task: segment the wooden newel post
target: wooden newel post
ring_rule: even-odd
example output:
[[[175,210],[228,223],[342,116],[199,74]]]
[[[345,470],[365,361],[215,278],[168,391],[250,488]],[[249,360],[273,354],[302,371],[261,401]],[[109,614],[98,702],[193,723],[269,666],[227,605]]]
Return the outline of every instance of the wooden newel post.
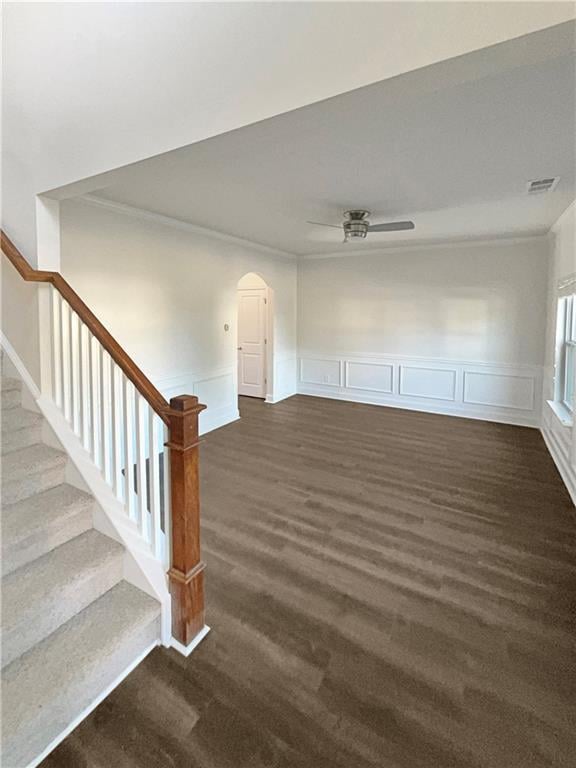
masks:
[[[168,573],[172,600],[172,635],[182,646],[188,646],[194,638],[204,627],[204,564],[200,559],[199,446],[198,429],[198,415],[206,406],[198,403],[197,397],[186,395],[170,399],[169,424],[169,440],[166,445],[170,449],[171,543],[171,566]]]

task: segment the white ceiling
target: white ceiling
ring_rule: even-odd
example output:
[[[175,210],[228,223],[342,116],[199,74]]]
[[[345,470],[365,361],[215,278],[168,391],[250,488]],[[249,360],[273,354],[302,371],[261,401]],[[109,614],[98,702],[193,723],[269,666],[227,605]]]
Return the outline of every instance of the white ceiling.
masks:
[[[338,224],[344,210],[354,206],[371,209],[373,222],[409,218],[416,223],[416,231],[371,235],[360,247],[367,249],[416,242],[545,233],[575,196],[576,70],[574,23],[568,23],[409,73],[146,160],[117,172],[113,183],[97,191],[98,196],[303,256],[345,251],[352,246],[341,244],[341,232],[306,224],[307,219]],[[528,197],[525,190],[528,180],[560,175],[559,187],[549,194]]]

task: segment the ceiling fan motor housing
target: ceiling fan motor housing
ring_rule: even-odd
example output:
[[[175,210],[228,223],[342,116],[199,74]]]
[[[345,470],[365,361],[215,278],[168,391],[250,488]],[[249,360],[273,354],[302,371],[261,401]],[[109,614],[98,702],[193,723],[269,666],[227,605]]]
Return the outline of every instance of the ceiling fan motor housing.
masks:
[[[363,239],[367,236],[369,224],[368,217],[371,213],[366,210],[352,210],[344,212],[345,218],[343,225],[345,236],[345,242],[354,239]]]

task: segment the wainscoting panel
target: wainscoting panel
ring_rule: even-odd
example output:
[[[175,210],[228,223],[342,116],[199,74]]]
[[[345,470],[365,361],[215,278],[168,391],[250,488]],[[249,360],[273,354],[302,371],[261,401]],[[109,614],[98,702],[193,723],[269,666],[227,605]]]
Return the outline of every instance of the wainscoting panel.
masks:
[[[199,400],[209,408],[218,408],[231,405],[234,399],[234,381],[231,372],[218,374],[209,378],[198,380],[194,385],[194,394],[198,396]]]
[[[542,424],[541,431],[549,451],[558,469],[574,503],[576,506],[576,463],[572,448],[572,427],[562,424],[546,400],[543,405]],[[548,376],[551,382],[555,370],[550,369]]]
[[[541,408],[542,370],[540,366],[518,366],[439,359],[401,357],[379,354],[361,357],[348,354],[333,355],[316,352],[307,352],[300,355],[298,392],[304,394],[416,410],[536,427],[540,426]]]
[[[411,366],[402,364],[400,368],[400,376],[399,395],[422,398],[428,398],[454,401],[456,393],[456,370],[432,367]]]
[[[318,358],[300,358],[300,381],[306,384],[330,386],[340,386],[342,382],[342,362],[337,359]]]
[[[367,391],[385,393],[393,393],[394,370],[393,365],[385,363],[362,361],[345,361],[345,386],[349,388]]]
[[[224,369],[202,374],[184,373],[174,377],[154,380],[155,385],[168,400],[174,396],[184,394],[192,394],[197,396],[202,403],[208,408],[200,414],[199,421],[200,434],[204,434],[239,418],[238,408],[235,393],[235,373],[233,369]]]
[[[515,375],[490,372],[464,371],[464,402],[470,404],[510,408],[529,411],[534,409],[535,382],[533,377],[529,375]]]

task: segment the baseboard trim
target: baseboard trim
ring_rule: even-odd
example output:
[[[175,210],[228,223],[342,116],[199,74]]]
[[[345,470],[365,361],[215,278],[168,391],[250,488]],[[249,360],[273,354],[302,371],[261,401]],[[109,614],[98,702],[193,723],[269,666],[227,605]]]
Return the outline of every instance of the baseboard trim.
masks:
[[[553,460],[574,505],[576,506],[576,473],[565,456],[553,431],[544,426],[540,431],[549,452]]]
[[[183,656],[188,657],[207,635],[210,631],[210,626],[205,625],[201,631],[197,634],[192,642],[185,646],[173,638],[172,637],[170,645]]]
[[[298,394],[329,399],[380,406],[398,409],[452,416],[469,419],[486,421],[533,428],[539,428],[540,424],[536,418],[521,414],[516,414],[504,409],[502,414],[491,409],[480,411],[472,407],[460,408],[438,401],[426,403],[384,398],[380,399],[360,394],[339,391],[335,388],[331,391],[327,391],[323,388],[314,385],[308,386],[301,384],[298,390]]]
[[[39,756],[26,766],[26,768],[35,768],[100,704],[104,701],[121,682],[143,661],[150,652],[160,644],[157,640],[141,653],[110,685],[105,688],[83,712],[79,715],[51,742]]]
[[[294,391],[290,391],[277,396],[269,395],[266,396],[265,401],[266,404],[275,404],[292,397],[298,393],[295,389]]]

